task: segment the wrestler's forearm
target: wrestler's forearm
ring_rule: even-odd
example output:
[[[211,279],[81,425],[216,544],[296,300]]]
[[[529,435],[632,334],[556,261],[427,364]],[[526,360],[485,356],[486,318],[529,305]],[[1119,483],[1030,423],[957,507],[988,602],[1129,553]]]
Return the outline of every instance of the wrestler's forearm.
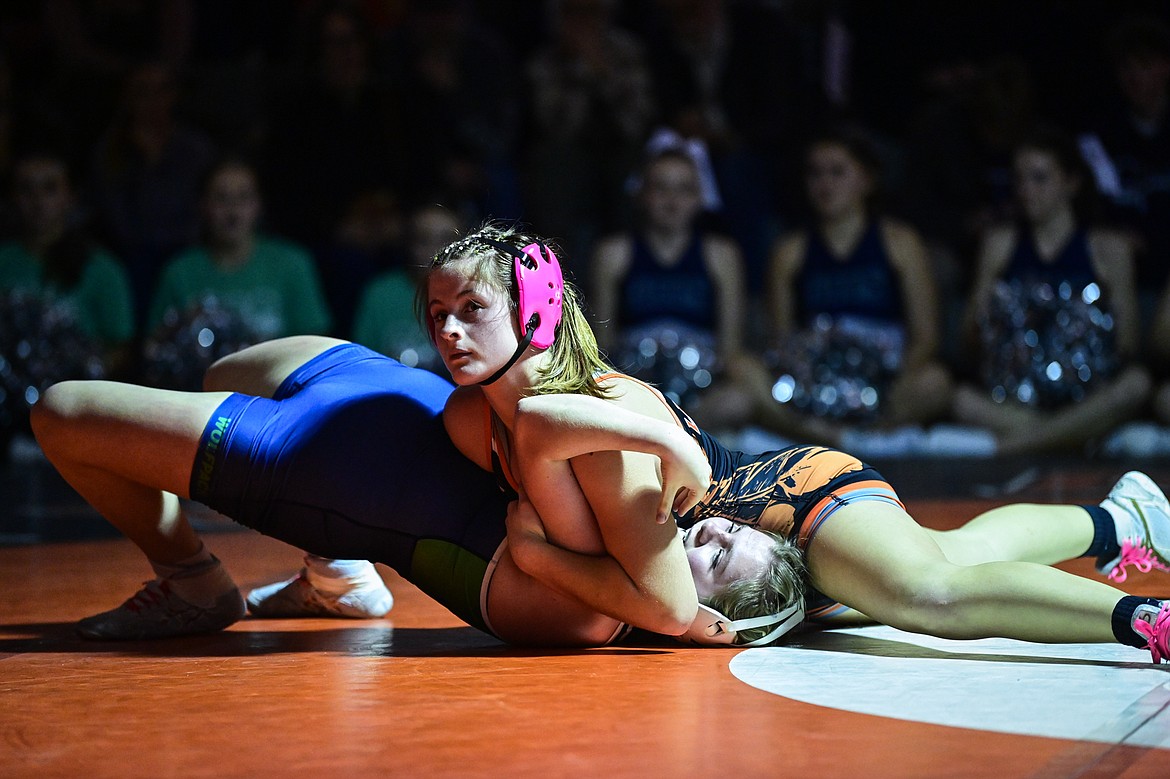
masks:
[[[522,471],[538,471],[542,464],[579,459],[595,453],[620,451],[642,453],[657,457],[661,464],[658,473],[663,491],[655,516],[659,523],[667,523],[671,507],[681,514],[687,512],[706,494],[711,482],[711,468],[703,450],[693,438],[680,427],[622,407],[614,402],[578,395],[545,395],[520,400],[515,421],[515,440]]]
[[[697,598],[689,609],[682,607],[676,597],[674,604],[669,604],[637,585],[615,559],[607,555],[586,555],[568,551],[545,542],[531,540],[512,547],[512,555],[521,569],[554,590],[580,601],[593,610],[640,628],[666,635],[681,635],[689,626],[697,609]]]
[[[547,539],[553,544],[571,551],[591,555],[604,554],[607,550],[596,518],[578,483],[568,462],[525,457],[521,469],[525,495],[540,516]]]
[[[625,409],[613,402],[582,395],[559,394],[529,397],[520,400],[516,409],[515,432],[518,446],[525,456],[532,456],[550,460],[564,460],[599,451],[636,451],[664,458],[696,444],[680,427]]]
[[[578,496],[583,497],[585,510],[572,511],[571,526],[588,515],[600,533],[592,545],[575,543],[570,551],[539,544],[527,571],[553,588],[577,598],[599,612],[653,631],[678,635],[689,626],[698,607],[687,559],[672,524],[645,524],[640,518],[666,515],[660,506],[656,516],[655,505],[670,502],[681,486],[690,491],[705,491],[711,471],[700,448],[676,427],[618,407],[614,402],[596,401],[580,396],[540,396],[522,401],[515,422],[515,443],[525,481],[552,540],[561,535],[566,523],[560,515]],[[684,454],[672,455],[667,440],[676,433],[685,437],[677,442]],[[653,454],[662,452],[662,475]],[[572,461],[572,470],[563,468],[564,461]],[[673,467],[682,459],[686,467]]]

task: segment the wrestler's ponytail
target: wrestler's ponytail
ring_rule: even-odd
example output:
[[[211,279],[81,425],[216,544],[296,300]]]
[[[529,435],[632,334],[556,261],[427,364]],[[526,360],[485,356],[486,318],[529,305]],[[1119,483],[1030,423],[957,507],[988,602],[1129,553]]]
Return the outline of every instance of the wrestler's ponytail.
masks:
[[[561,322],[556,333],[556,340],[550,350],[550,359],[540,372],[540,377],[533,389],[536,394],[570,393],[583,394],[599,397],[606,397],[606,392],[600,388],[594,378],[598,374],[614,370],[602,357],[594,334],[583,311],[579,294],[575,286],[566,280],[564,292],[564,305]]]

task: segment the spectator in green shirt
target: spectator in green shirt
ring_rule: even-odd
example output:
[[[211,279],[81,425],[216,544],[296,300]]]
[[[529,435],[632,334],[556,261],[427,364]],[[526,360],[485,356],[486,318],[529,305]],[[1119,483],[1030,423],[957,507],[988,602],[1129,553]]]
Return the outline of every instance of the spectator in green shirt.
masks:
[[[68,166],[63,156],[53,151],[37,150],[23,153],[13,166],[12,196],[20,222],[20,238],[0,245],[0,291],[21,290],[49,297],[66,308],[81,332],[95,340],[103,352],[108,372],[117,373],[126,367],[130,340],[134,334],[133,304],[128,276],[122,264],[108,252],[95,244],[79,222],[76,199]]]
[[[332,325],[314,260],[306,249],[294,243],[257,232],[263,203],[255,167],[239,159],[228,159],[212,167],[203,188],[201,204],[205,241],[178,254],[164,269],[150,309],[148,328],[156,331],[170,309],[181,313],[210,299],[240,317],[244,325],[260,340],[298,334],[326,334]]]
[[[413,306],[418,276],[430,263],[432,256],[462,233],[462,225],[454,212],[438,204],[424,204],[414,209],[409,216],[406,239],[406,266],[390,269],[373,278],[363,292],[355,314],[353,340],[374,350],[392,357],[412,367],[422,367],[445,375],[445,370]]]

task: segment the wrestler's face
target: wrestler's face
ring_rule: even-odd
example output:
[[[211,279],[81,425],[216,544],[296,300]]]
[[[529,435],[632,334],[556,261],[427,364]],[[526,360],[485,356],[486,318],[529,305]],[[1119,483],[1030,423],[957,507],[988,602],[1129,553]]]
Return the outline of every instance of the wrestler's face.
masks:
[[[437,348],[456,385],[470,385],[486,379],[512,356],[519,342],[518,326],[506,293],[477,276],[477,266],[474,260],[459,260],[433,270],[427,280],[428,310]]]
[[[1025,216],[1032,223],[1043,222],[1070,204],[1077,190],[1078,182],[1075,176],[1071,176],[1062,169],[1054,155],[1046,151],[1035,149],[1023,149],[1014,156],[1014,172],[1017,196]]]
[[[709,518],[700,521],[683,533],[683,541],[699,601],[706,602],[735,582],[754,579],[763,575],[772,559],[775,541],[771,536],[754,528],[722,518]]]
[[[838,217],[864,205],[873,187],[872,179],[864,166],[843,146],[833,143],[822,143],[813,147],[809,153],[806,172],[806,184],[810,202],[819,216],[828,219]]]

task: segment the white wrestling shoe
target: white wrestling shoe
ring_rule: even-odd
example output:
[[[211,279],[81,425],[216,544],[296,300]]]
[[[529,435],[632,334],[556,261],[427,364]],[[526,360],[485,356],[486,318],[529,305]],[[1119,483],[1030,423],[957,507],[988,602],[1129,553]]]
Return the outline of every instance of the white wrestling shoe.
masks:
[[[366,562],[355,575],[329,577],[318,574],[306,566],[292,579],[256,588],[248,594],[246,602],[250,613],[258,618],[335,617],[365,619],[382,617],[392,609],[393,596],[372,564]]]
[[[1140,472],[1130,471],[1120,478],[1100,506],[1108,511],[1115,521],[1120,552],[1116,558],[1107,561],[1098,559],[1096,568],[1114,582],[1121,583],[1127,578],[1126,566],[1133,565],[1143,574],[1153,570],[1170,571],[1170,503],[1152,479]]]
[[[117,608],[80,620],[75,629],[81,637],[96,640],[144,640],[210,633],[220,631],[241,619],[245,613],[244,602],[238,589],[234,588],[220,596],[210,605],[205,607],[189,602],[174,592],[168,579],[156,579],[147,582],[141,590]]]

